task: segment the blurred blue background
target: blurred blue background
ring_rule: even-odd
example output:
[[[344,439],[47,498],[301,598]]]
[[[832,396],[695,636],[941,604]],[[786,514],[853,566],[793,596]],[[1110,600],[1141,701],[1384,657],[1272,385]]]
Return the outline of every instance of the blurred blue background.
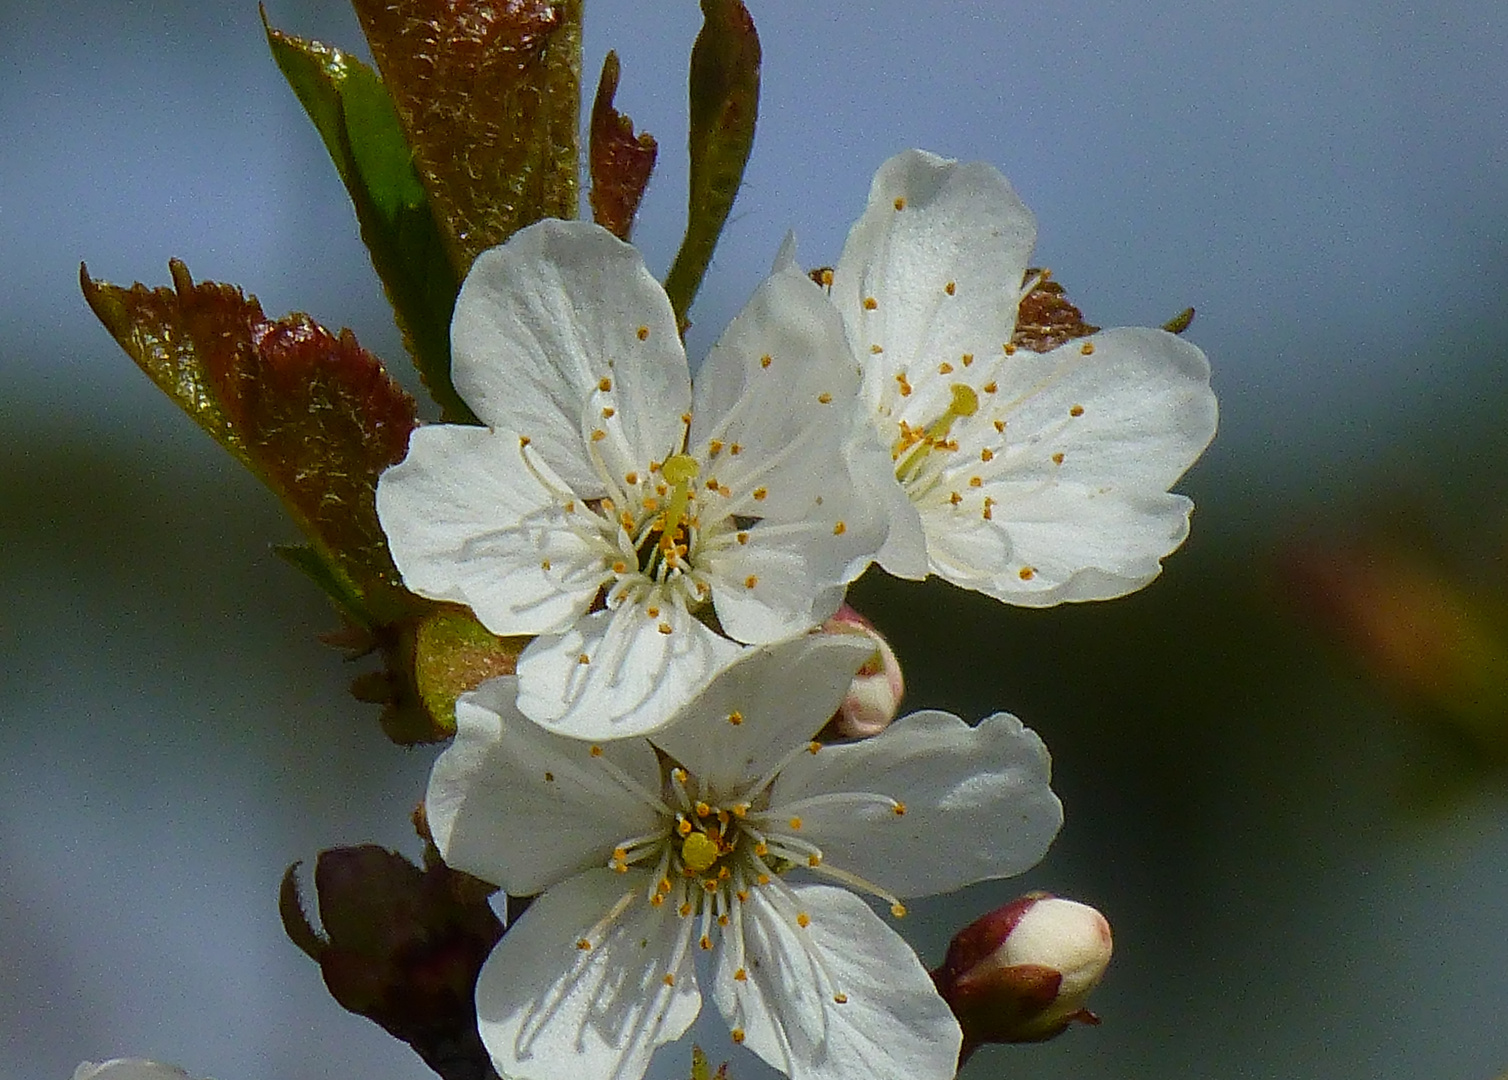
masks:
[[[790,228],[808,265],[834,261],[878,163],[907,145],[998,165],[1039,217],[1039,256],[1096,324],[1158,324],[1189,304],[1200,311],[1189,337],[1210,353],[1223,414],[1219,439],[1182,486],[1198,503],[1193,538],[1152,588],[1112,605],[1014,612],[941,586],[862,581],[853,598],[891,634],[908,669],[912,706],[1020,713],[1052,746],[1068,825],[1047,860],[1027,877],[916,905],[905,929],[932,963],[958,925],[1031,886],[1096,903],[1117,927],[1117,958],[1094,1004],[1106,1023],[1039,1047],[984,1049],[964,1076],[1490,1080],[1508,1066],[1508,827],[1501,762],[1479,736],[1303,620],[1320,588],[1282,568],[1321,561],[1329,534],[1381,529],[1495,619],[1508,538],[1502,422],[1508,337],[1508,9],[1497,0],[1426,4],[1261,0],[1242,5],[1111,0],[1065,5],[748,0],[764,40],[764,105],[747,183],[692,318],[695,357],[747,298]],[[404,368],[402,349],[326,154],[268,56],[254,4],[81,0],[0,4],[0,674],[0,1076],[24,1080],[68,1077],[79,1059],[144,1053],[226,1080],[429,1076],[409,1050],[336,1006],[277,924],[274,891],[283,866],[328,846],[374,841],[415,851],[407,823],[433,752],[392,748],[344,688],[356,671],[314,640],[336,622],[321,597],[268,550],[294,536],[273,500],[132,367],[80,300],[76,266],[113,281],[165,283],[167,258],[257,294],[270,314],[303,309]],[[684,62],[701,19],[693,0],[587,0],[586,66],[591,82],[608,47],[624,60],[619,106],[661,140],[661,163],[635,234],[653,268],[667,267],[684,221]],[[361,34],[342,3],[269,0],[275,26],[359,50]],[[657,1059],[659,1076],[685,1075],[684,1046]],[[765,1075],[740,1053],[735,1080]]]

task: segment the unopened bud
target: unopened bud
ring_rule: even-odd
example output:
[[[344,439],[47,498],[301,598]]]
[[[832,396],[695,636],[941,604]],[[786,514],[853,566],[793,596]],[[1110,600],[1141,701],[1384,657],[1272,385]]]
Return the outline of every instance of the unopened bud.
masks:
[[[961,1061],[982,1043],[1043,1041],[1059,1035],[1073,1022],[1097,1024],[1099,1019],[1083,1006],[1087,997],[1100,980],[1112,955],[1112,937],[1108,921],[1093,907],[1040,892],[1027,894],[980,918],[953,938],[943,965],[932,974],[939,991],[955,1013],[965,1036]]]
[[[143,1059],[128,1059],[122,1058],[97,1063],[85,1061],[77,1067],[73,1080],[189,1080],[188,1074],[179,1068]]]
[[[887,641],[869,621],[845,603],[822,626],[823,632],[860,634],[874,643],[874,654],[857,672],[846,695],[824,733],[835,738],[865,738],[880,733],[894,720],[904,693],[904,684],[899,662]]]

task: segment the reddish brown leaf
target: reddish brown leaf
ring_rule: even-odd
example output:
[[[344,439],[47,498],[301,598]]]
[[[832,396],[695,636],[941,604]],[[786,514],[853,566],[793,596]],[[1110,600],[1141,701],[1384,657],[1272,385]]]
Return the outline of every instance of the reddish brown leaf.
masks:
[[[605,59],[591,116],[589,157],[592,185],[589,197],[595,221],[626,241],[629,237],[635,216],[656,160],[658,143],[647,133],[635,135],[632,120],[615,109],[614,98],[619,81],[620,67],[616,53],[609,51]]]
[[[402,588],[377,520],[374,503],[375,483],[382,469],[402,459],[415,421],[414,402],[347,330],[336,336],[303,315],[268,321],[256,299],[231,286],[209,282],[194,284],[184,263],[169,264],[175,288],[118,287],[91,278],[83,269],[81,280],[87,301],[121,345],[155,383],[272,489],[287,507],[338,586],[360,604],[358,614],[376,622],[395,618],[411,607],[412,599]]]
[[[1012,340],[1014,345],[1037,352],[1047,352],[1071,340],[1098,332],[1100,328],[1086,323],[1080,310],[1067,299],[1063,287],[1053,280],[1047,271],[1030,269],[1027,276],[1042,275],[1036,285],[1022,300],[1018,310],[1017,326]]]
[[[426,190],[445,234],[456,275],[463,276],[478,252],[502,242],[516,230],[545,216],[574,218],[577,205],[577,137],[580,91],[580,0],[356,0],[354,4],[385,84],[391,93]]]

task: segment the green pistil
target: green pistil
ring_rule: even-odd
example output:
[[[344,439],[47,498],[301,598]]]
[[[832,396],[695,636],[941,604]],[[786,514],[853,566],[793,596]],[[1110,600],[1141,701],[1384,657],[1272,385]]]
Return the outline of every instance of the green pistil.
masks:
[[[951,401],[947,410],[924,431],[908,455],[896,465],[896,475],[899,480],[905,481],[913,477],[928,453],[934,448],[944,444],[953,424],[958,418],[972,416],[977,412],[979,403],[977,393],[966,384],[956,383],[951,386]],[[898,455],[906,450],[904,435],[892,452]]]

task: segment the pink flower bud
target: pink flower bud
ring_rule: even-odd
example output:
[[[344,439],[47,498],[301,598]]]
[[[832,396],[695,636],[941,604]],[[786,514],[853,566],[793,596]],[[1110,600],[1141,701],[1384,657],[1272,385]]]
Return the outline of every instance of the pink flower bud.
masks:
[[[1074,1021],[1096,1025],[1099,1019],[1084,1007],[1085,999],[1101,978],[1113,952],[1110,924],[1098,911],[1086,905],[1039,892],[1025,895],[980,918],[953,938],[943,965],[932,974],[937,987],[954,1012],[964,1032],[963,1061],[982,1043],[1042,1041],[1059,1035]]]
[[[905,689],[899,662],[888,643],[869,621],[845,603],[822,626],[822,632],[862,634],[875,644],[875,654],[857,672],[846,695],[825,732],[836,738],[863,738],[875,735],[886,728],[896,716]]]

